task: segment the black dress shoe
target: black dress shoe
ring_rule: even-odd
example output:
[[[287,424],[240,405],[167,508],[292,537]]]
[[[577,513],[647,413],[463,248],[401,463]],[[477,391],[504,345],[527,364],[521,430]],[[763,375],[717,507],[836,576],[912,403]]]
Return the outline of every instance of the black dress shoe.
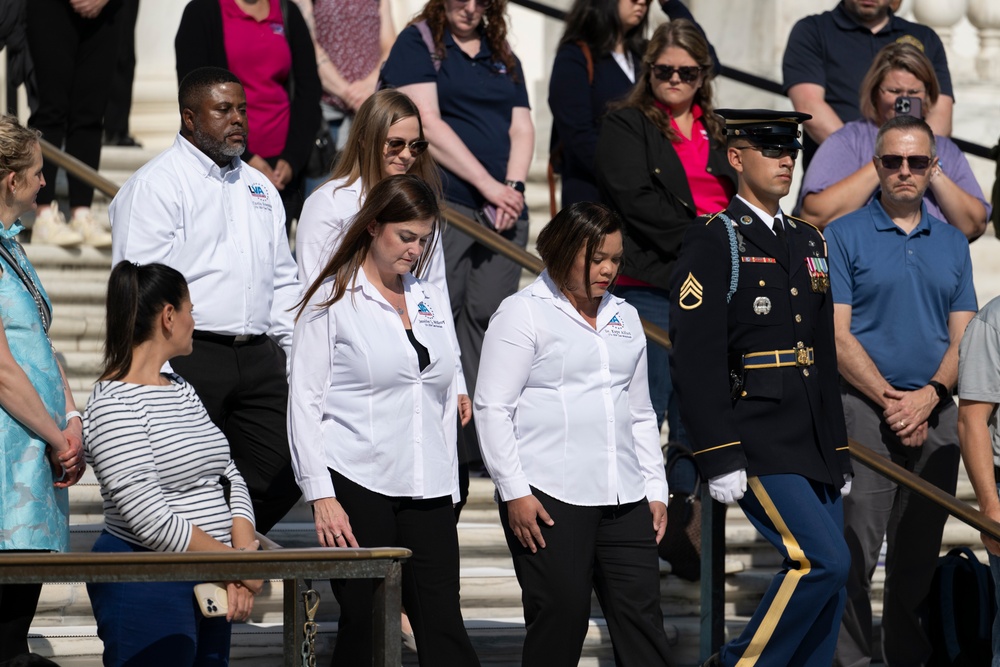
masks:
[[[719,653],[714,653],[708,660],[703,663],[702,667],[721,667],[721,662],[719,657]]]
[[[128,147],[133,147],[140,148],[143,146],[133,137],[127,133],[125,134],[118,134],[104,135],[103,145],[109,146]]]

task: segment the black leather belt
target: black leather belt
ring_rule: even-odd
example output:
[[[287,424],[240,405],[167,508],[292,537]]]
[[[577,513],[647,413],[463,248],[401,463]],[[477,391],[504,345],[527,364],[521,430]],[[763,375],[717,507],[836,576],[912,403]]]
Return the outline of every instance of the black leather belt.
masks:
[[[262,342],[267,338],[267,334],[254,334],[232,335],[219,334],[205,331],[195,330],[192,337],[196,340],[203,341],[231,347],[256,344]]]

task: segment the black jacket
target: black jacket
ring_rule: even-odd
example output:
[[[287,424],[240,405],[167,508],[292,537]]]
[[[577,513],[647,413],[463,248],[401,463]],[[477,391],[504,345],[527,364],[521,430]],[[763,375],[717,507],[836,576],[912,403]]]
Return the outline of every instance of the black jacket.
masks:
[[[291,99],[289,128],[285,146],[280,155],[261,157],[285,159],[297,177],[302,172],[312,151],[321,120],[320,96],[321,89],[312,41],[305,22],[297,6],[292,2],[286,0],[288,23],[286,27],[293,62],[291,76],[294,80],[294,95]],[[175,38],[176,68],[179,82],[190,72],[198,67],[213,66],[230,69],[224,43],[220,0],[191,0],[184,10]],[[253,154],[248,151],[241,158],[247,162]]]
[[[665,290],[669,289],[670,278],[685,232],[697,216],[684,167],[670,141],[638,109],[628,108],[613,112],[606,117],[602,125],[596,153],[596,173],[603,201],[620,213],[625,223],[625,263],[622,273]],[[735,193],[737,176],[726,158],[724,146],[712,140],[707,171],[729,179]]]
[[[826,243],[818,230],[804,221],[786,216],[788,245],[784,247],[768,226],[736,197],[725,212],[733,222],[737,241],[738,283],[729,303],[726,298],[731,286],[733,258],[725,221],[719,215],[692,223],[674,271],[670,318],[672,381],[680,400],[681,414],[702,474],[709,478],[744,468],[750,476],[791,473],[841,488],[844,474],[852,471],[840,391],[835,344],[832,292],[812,283],[808,261],[821,266],[827,255]],[[793,349],[800,346],[814,349],[814,365],[746,370],[743,388],[733,399],[729,374],[742,354]]]

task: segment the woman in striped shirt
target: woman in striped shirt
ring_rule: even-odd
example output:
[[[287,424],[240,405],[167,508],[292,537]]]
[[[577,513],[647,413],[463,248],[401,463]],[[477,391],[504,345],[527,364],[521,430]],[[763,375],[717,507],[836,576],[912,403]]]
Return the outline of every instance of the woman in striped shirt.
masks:
[[[123,261],[112,270],[108,292],[104,371],[91,396],[84,420],[84,452],[101,485],[106,526],[93,548],[97,552],[256,550],[253,510],[245,483],[233,462],[225,435],[215,427],[194,390],[180,377],[160,370],[170,358],[191,353],[193,328],[192,305],[185,279],[178,271],[161,264],[137,265]],[[228,664],[231,622],[247,620],[262,584],[258,579],[227,582],[229,611],[225,618],[202,618],[193,594],[193,582],[119,583],[87,584],[104,651],[104,666],[132,665],[181,667]]]

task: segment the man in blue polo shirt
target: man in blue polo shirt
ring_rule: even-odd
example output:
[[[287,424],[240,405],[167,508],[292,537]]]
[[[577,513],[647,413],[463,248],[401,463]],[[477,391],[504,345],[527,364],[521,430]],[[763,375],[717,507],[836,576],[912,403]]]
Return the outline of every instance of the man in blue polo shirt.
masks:
[[[956,229],[928,214],[922,198],[937,162],[933,132],[923,120],[899,115],[883,125],[876,138],[874,163],[880,180],[880,193],[868,206],[832,222],[825,231],[828,242],[836,340],[848,436],[910,470],[950,494],[955,491],[959,458],[957,408],[950,394],[957,381],[958,347],[964,330],[977,309],[967,239]],[[882,628],[882,647],[886,665],[926,664],[931,655],[923,609],[939,552],[946,511],[864,467],[857,467],[851,494],[844,498],[845,535],[852,557],[845,607],[834,665],[843,666],[869,665],[872,655],[871,580],[884,536],[888,541]]]
[[[893,42],[907,42],[918,46],[933,64],[941,91],[939,99],[927,116],[927,121],[938,136],[951,136],[953,92],[945,50],[939,37],[930,27],[908,21],[894,15],[890,9],[891,0],[843,0],[833,10],[805,17],[796,23],[789,36],[782,64],[783,85],[796,110],[813,115],[805,124],[804,158],[803,167],[807,166],[817,146],[846,122],[860,118],[859,92],[863,78],[881,48]],[[900,91],[900,95],[908,95],[907,91]]]

